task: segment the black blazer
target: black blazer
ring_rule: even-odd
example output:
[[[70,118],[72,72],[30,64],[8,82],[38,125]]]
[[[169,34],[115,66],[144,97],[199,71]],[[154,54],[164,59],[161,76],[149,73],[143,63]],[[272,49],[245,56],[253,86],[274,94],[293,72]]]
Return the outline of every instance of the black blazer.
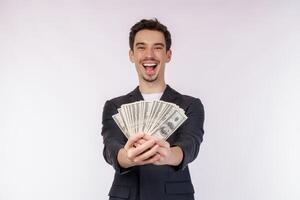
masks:
[[[165,165],[162,166],[150,165],[137,166],[126,169],[122,168],[118,163],[117,158],[118,151],[125,145],[127,139],[112,118],[112,115],[116,114],[119,107],[123,104],[139,101],[143,99],[138,87],[127,95],[122,96],[106,101],[103,111],[102,124],[103,124],[102,131],[104,146],[103,154],[106,162],[114,167],[115,173],[113,183],[109,193],[110,200],[194,200],[194,189],[191,180],[189,170],[187,165],[197,157],[200,145],[203,138],[203,133],[204,111],[202,103],[199,99],[186,95],[182,95],[167,85],[167,86],[160,100],[174,103],[184,109],[188,118],[167,140],[171,146],[179,146],[183,150],[184,156],[182,163],[176,167]]]

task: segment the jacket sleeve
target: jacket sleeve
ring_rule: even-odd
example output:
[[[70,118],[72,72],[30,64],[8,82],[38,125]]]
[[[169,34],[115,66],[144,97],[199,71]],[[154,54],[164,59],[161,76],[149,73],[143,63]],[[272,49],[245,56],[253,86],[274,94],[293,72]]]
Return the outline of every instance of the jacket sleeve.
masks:
[[[171,145],[174,146],[178,146],[182,149],[184,156],[183,154],[183,159],[180,165],[176,167],[176,170],[184,170],[187,165],[194,160],[197,156],[199,151],[200,145],[203,139],[204,129],[203,131],[204,115],[204,110],[203,105],[199,99],[194,99],[191,103],[187,108],[185,114],[186,114],[188,118],[178,130],[179,131],[177,140]]]
[[[116,114],[117,112],[117,107],[113,102],[109,101],[107,101],[104,106],[103,110],[102,123],[102,130],[101,134],[103,137],[103,141],[104,145],[103,154],[105,161],[111,165],[112,165],[116,172],[116,173],[123,174],[131,170],[129,169],[131,168],[126,169],[122,168],[119,164],[117,158],[118,153],[121,148],[123,148],[127,141],[127,139],[114,121],[112,117],[112,115]]]

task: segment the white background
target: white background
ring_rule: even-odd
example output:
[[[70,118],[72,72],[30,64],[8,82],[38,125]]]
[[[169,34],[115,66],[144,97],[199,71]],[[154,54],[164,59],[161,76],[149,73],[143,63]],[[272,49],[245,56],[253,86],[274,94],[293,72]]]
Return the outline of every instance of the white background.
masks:
[[[140,19],[156,17],[170,28],[173,39],[173,60],[166,66],[167,83],[180,92],[200,98],[204,104],[206,113],[205,126],[205,134],[198,158],[190,166],[197,200],[300,200],[299,124],[300,120],[300,1],[265,1],[259,0],[246,1],[220,0],[207,1],[143,0],[130,1],[62,0],[30,0],[18,1],[0,0],[0,200],[93,200],[106,199],[113,177],[113,168],[106,164],[102,156],[101,118],[103,105],[106,100],[129,92],[138,85],[135,69],[128,59],[128,35],[130,27]]]

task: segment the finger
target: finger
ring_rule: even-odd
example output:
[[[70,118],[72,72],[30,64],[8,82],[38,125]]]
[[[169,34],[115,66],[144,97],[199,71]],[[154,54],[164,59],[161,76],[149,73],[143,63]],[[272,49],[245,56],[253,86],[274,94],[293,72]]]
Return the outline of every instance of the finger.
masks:
[[[157,151],[162,157],[166,157],[168,153],[167,152],[166,148],[162,147],[161,147],[157,149]]]
[[[152,163],[159,162],[159,161],[161,158],[160,154],[156,154],[151,160]]]
[[[146,140],[142,138],[140,139],[136,142],[135,142],[133,146],[136,147],[137,147],[146,142]]]
[[[144,133],[138,133],[140,134],[136,134],[130,137],[126,143],[124,147],[127,151],[131,146],[132,148],[133,144],[144,136]]]
[[[137,143],[142,144],[143,144],[148,140],[146,140],[142,138],[138,140]]]
[[[150,164],[154,164],[155,162],[159,162],[160,158],[161,158],[159,154],[156,154],[150,158],[146,160],[141,162],[141,165]]]
[[[143,153],[135,158],[134,161],[134,162],[138,162],[146,160],[150,158],[157,153],[157,149],[159,148],[159,145],[156,145],[154,146],[149,150],[144,153]]]
[[[133,145],[133,147],[137,147],[141,145],[137,142],[136,141]]]
[[[156,143],[162,147],[169,148],[170,148],[170,144],[166,141],[162,139],[156,138],[155,139]]]
[[[150,140],[144,143],[145,144],[140,145],[137,147],[133,149],[130,149],[130,151],[128,151],[128,157],[134,158],[135,157],[147,150],[151,148],[155,143],[155,141],[154,140]]]
[[[152,163],[155,165],[163,165],[163,159],[160,158],[160,159]]]
[[[143,137],[143,139],[148,140],[152,140],[150,139],[156,140],[156,138],[155,137],[150,135],[151,134],[145,134]]]

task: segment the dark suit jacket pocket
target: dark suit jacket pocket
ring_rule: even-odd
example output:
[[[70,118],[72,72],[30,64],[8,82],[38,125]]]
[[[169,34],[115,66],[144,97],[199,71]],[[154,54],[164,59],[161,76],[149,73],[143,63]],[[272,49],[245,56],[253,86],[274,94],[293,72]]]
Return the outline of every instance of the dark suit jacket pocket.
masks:
[[[130,194],[130,187],[127,186],[113,185],[111,188],[109,193],[110,199],[128,199]]]
[[[167,194],[194,194],[194,189],[192,184],[191,181],[181,181],[179,182],[166,182],[165,185],[165,190]]]

